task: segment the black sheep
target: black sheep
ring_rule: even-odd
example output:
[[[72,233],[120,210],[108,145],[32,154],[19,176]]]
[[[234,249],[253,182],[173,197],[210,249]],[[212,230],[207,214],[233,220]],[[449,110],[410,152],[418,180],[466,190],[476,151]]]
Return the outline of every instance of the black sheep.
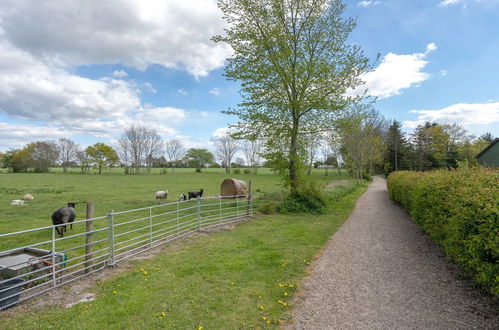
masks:
[[[199,189],[201,190],[197,192],[188,192],[188,199],[190,200],[192,198],[202,197],[203,191],[203,189]]]
[[[67,203],[68,207],[60,208],[53,212],[51,215],[52,222],[54,226],[69,223],[71,224],[71,230],[72,228],[72,222],[76,219],[76,214],[75,207],[76,203],[69,202]],[[66,231],[66,225],[62,226],[59,226],[55,228],[58,234],[62,237]]]

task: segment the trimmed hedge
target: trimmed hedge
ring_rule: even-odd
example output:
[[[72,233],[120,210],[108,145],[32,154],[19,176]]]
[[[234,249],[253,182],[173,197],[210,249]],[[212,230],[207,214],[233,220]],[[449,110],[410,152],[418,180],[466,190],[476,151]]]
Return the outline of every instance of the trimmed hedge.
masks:
[[[448,256],[455,262],[459,263],[468,274],[479,284],[494,295],[499,296],[499,171],[480,167],[465,167],[454,170],[440,170],[429,172],[413,172],[401,171],[392,173],[388,177],[388,186],[390,197],[408,210],[414,220],[430,237],[441,245]]]

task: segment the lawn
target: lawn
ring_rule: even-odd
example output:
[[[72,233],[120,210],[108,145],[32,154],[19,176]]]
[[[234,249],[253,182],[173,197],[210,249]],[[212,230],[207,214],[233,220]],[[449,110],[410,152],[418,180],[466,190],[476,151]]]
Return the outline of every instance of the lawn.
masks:
[[[356,199],[365,189],[365,185],[354,188],[336,188],[336,196],[349,192],[346,196],[330,203],[328,215],[274,215],[261,217],[249,222],[239,224],[235,229],[200,237],[186,243],[182,247],[166,251],[151,259],[133,262],[133,271],[124,273],[112,279],[97,283],[93,290],[99,297],[93,302],[79,304],[67,309],[52,307],[11,318],[3,317],[0,328],[11,329],[20,329],[28,327],[32,329],[62,328],[83,329],[138,329],[168,328],[173,329],[207,329],[276,328],[282,322],[291,318],[290,310],[292,298],[299,289],[299,284],[307,272],[309,263],[320,251],[328,239],[339,227],[352,211]],[[256,189],[278,190],[278,178],[259,179],[252,175]],[[225,175],[200,176],[211,193],[216,193],[216,184]],[[142,187],[144,193],[151,190],[138,183],[149,179],[145,177],[131,177],[127,183]],[[189,181],[192,186],[200,181]]]

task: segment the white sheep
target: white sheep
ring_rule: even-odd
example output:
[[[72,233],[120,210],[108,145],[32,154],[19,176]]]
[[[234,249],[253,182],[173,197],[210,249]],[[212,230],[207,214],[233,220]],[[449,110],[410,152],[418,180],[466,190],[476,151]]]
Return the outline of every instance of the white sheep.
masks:
[[[187,198],[185,194],[180,194],[179,197],[179,201],[183,201],[187,200]]]
[[[30,194],[25,194],[23,198],[23,200],[32,200],[35,198]]]
[[[9,204],[14,206],[17,205],[24,205],[24,200],[14,200]]]
[[[158,199],[163,202],[165,202],[167,198],[168,194],[168,190],[164,190],[166,191],[157,191],[155,194],[156,200],[158,200]]]

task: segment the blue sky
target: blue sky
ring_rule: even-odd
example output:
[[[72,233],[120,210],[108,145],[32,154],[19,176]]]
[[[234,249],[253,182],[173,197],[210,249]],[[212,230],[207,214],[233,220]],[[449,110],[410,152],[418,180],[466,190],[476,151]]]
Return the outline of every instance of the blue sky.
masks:
[[[133,124],[142,124],[156,129],[165,139],[179,138],[189,147],[212,147],[212,142],[235,118],[222,114],[221,110],[236,106],[240,99],[237,83],[228,81],[223,76],[224,59],[232,52],[227,46],[211,42],[210,37],[222,31],[224,23],[214,0],[69,1],[58,0],[49,2],[8,0],[0,2],[0,151],[23,146],[26,142],[69,137],[84,146],[100,141],[111,143],[127,127]],[[456,122],[477,135],[487,132],[499,135],[499,0],[457,0],[381,1],[344,1],[348,6],[346,15],[357,17],[357,26],[349,41],[361,45],[367,56],[373,60],[381,54],[374,71],[365,75],[365,88],[378,98],[375,107],[388,118],[403,122],[407,132],[423,121]]]

